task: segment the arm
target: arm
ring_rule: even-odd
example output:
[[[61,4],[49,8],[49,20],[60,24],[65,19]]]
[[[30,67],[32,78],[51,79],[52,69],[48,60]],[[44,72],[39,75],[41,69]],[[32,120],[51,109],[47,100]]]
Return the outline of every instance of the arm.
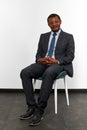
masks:
[[[72,35],[70,35],[67,47],[65,53],[65,55],[60,57],[59,57],[58,61],[59,59],[59,64],[62,64],[60,65],[64,64],[68,64],[72,62],[74,58],[74,53],[75,49],[74,40]]]
[[[42,56],[42,49],[41,44],[42,42],[41,37],[40,35],[39,44],[38,42],[38,47],[36,55],[36,61],[37,63]]]

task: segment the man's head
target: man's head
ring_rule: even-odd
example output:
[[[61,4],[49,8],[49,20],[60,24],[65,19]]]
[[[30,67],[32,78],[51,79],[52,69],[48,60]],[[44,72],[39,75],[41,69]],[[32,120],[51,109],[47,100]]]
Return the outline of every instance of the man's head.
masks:
[[[61,23],[61,19],[59,15],[55,14],[50,14],[47,19],[48,24],[52,31],[55,32],[59,30],[60,28]]]

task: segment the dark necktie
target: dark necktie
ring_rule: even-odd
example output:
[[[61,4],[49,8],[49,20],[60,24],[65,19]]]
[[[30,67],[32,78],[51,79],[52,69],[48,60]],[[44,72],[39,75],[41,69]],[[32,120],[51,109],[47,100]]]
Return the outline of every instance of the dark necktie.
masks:
[[[48,52],[48,56],[51,57],[52,57],[54,48],[55,40],[56,33],[57,32],[53,33],[53,35],[50,45],[50,47]]]

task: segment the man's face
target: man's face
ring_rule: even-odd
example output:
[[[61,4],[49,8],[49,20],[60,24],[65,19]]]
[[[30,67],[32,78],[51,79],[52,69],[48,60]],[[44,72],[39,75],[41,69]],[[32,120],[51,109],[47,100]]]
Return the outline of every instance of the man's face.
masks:
[[[53,32],[55,32],[59,30],[60,28],[61,22],[60,18],[59,20],[57,16],[54,17],[50,18],[49,17],[48,24],[49,26]]]

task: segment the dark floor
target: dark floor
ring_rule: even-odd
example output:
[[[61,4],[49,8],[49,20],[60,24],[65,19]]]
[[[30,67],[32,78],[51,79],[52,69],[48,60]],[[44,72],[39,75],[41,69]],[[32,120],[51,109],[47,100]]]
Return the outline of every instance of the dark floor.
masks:
[[[29,120],[25,121],[19,120],[19,116],[25,112],[27,107],[25,101],[25,97],[23,93],[0,93],[0,130],[87,130],[87,93],[71,93],[69,94],[70,100],[70,104],[69,108],[66,104],[65,93],[60,93],[58,96],[58,113],[59,114],[55,115],[54,110],[54,97],[53,92],[51,95],[49,99],[48,105],[46,109],[44,114],[44,118],[39,126],[33,127],[31,127],[27,124],[29,124]],[[36,98],[38,95],[39,94],[36,94]]]

